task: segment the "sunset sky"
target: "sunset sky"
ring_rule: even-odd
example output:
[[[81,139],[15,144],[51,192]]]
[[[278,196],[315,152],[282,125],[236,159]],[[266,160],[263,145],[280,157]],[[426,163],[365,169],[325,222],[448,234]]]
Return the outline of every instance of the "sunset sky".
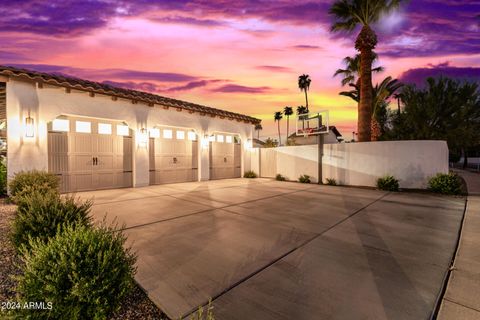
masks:
[[[40,71],[63,73],[87,79],[145,91],[254,116],[261,119],[264,129],[260,136],[275,136],[277,130],[273,125],[273,113],[288,105],[295,107],[304,103],[304,96],[297,87],[297,77],[305,72],[311,76],[310,101],[312,109],[330,109],[332,122],[348,139],[356,128],[356,105],[347,98],[339,96],[340,79],[332,77],[335,70],[342,67],[342,58],[356,54],[353,45],[356,34],[343,36],[329,32],[331,21],[327,11],[333,1],[328,0],[312,1],[201,0],[197,1],[115,1],[111,0],[71,1],[41,0],[5,1],[0,4],[0,64],[20,66]],[[390,75],[406,82],[421,83],[426,76],[440,74],[480,80],[480,0],[414,0],[392,15],[383,19],[375,28],[379,37],[379,44],[376,50],[380,57],[378,64],[386,68],[373,82]]]

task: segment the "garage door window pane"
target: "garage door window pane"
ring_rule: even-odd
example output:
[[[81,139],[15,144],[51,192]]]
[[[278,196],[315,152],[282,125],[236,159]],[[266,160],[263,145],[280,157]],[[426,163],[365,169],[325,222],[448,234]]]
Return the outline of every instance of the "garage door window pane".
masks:
[[[217,135],[217,142],[224,142],[224,136],[222,135]]]
[[[181,140],[185,139],[185,133],[186,132],[182,131],[177,130],[176,133],[176,138],[177,140]]]
[[[167,139],[171,139],[173,138],[173,134],[172,130],[168,129],[164,129],[163,132],[163,138]]]
[[[154,129],[150,129],[150,137],[153,138],[159,138],[160,136],[160,130],[156,128],[152,128]]]
[[[68,132],[69,130],[69,120],[65,119],[54,119],[52,123],[52,129],[53,131],[57,131]]]
[[[122,136],[128,136],[129,134],[129,127],[125,125],[117,125],[117,135]]]
[[[188,132],[188,140],[193,141],[197,140],[196,139],[196,135],[195,132]]]
[[[90,122],[82,121],[76,121],[76,132],[81,133],[91,133],[91,124]]]
[[[232,140],[233,142],[232,136],[226,136],[226,142],[228,143],[232,143]]]
[[[101,134],[109,135],[112,134],[112,125],[110,124],[103,123],[99,123],[98,126],[98,133]]]

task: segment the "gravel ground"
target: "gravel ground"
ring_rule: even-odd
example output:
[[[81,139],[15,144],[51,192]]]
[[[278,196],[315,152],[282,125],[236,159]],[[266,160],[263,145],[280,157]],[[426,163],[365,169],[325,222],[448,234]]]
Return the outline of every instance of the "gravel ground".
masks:
[[[19,275],[21,271],[17,265],[20,262],[12,245],[9,239],[10,226],[15,212],[15,205],[6,203],[5,199],[0,198],[0,301],[16,301],[16,297],[15,288],[16,284],[12,276]],[[110,320],[134,320],[138,319],[153,320],[169,320],[149,299],[145,293],[137,286],[136,286],[130,295],[124,301],[120,310],[110,317]]]

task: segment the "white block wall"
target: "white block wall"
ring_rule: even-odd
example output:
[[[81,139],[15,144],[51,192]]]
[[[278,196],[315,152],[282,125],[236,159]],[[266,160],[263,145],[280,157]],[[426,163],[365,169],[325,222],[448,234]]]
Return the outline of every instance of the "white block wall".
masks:
[[[324,145],[322,170],[324,183],[326,178],[334,178],[339,184],[357,186],[375,186],[378,178],[388,174],[398,179],[401,187],[406,188],[426,188],[428,178],[438,173],[448,173],[448,148],[445,141],[383,141],[377,142],[330,144]],[[266,163],[263,156],[261,165],[264,170],[260,170],[261,175],[265,176],[263,172],[268,172],[267,168],[276,167],[276,171],[291,180],[297,180],[300,175],[307,174],[311,176],[313,182],[318,182],[318,171],[317,167],[318,149],[316,145],[284,147],[275,148],[275,157],[270,159],[270,163]],[[273,173],[269,172],[266,177],[274,177]],[[264,148],[261,152],[266,152]]]

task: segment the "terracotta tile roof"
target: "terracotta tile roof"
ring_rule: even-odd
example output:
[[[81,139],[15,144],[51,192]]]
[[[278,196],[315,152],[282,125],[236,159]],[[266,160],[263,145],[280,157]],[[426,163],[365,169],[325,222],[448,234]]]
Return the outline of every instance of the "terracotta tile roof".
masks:
[[[213,116],[218,116],[225,119],[241,121],[254,124],[262,122],[261,120],[249,116],[210,107],[165,97],[150,93],[140,91],[121,88],[102,83],[80,79],[74,77],[57,74],[46,73],[7,66],[0,66],[0,75],[16,78],[22,78],[54,85],[101,94],[137,101],[144,102],[150,104],[157,104],[163,106],[183,109],[193,113],[196,112]]]

